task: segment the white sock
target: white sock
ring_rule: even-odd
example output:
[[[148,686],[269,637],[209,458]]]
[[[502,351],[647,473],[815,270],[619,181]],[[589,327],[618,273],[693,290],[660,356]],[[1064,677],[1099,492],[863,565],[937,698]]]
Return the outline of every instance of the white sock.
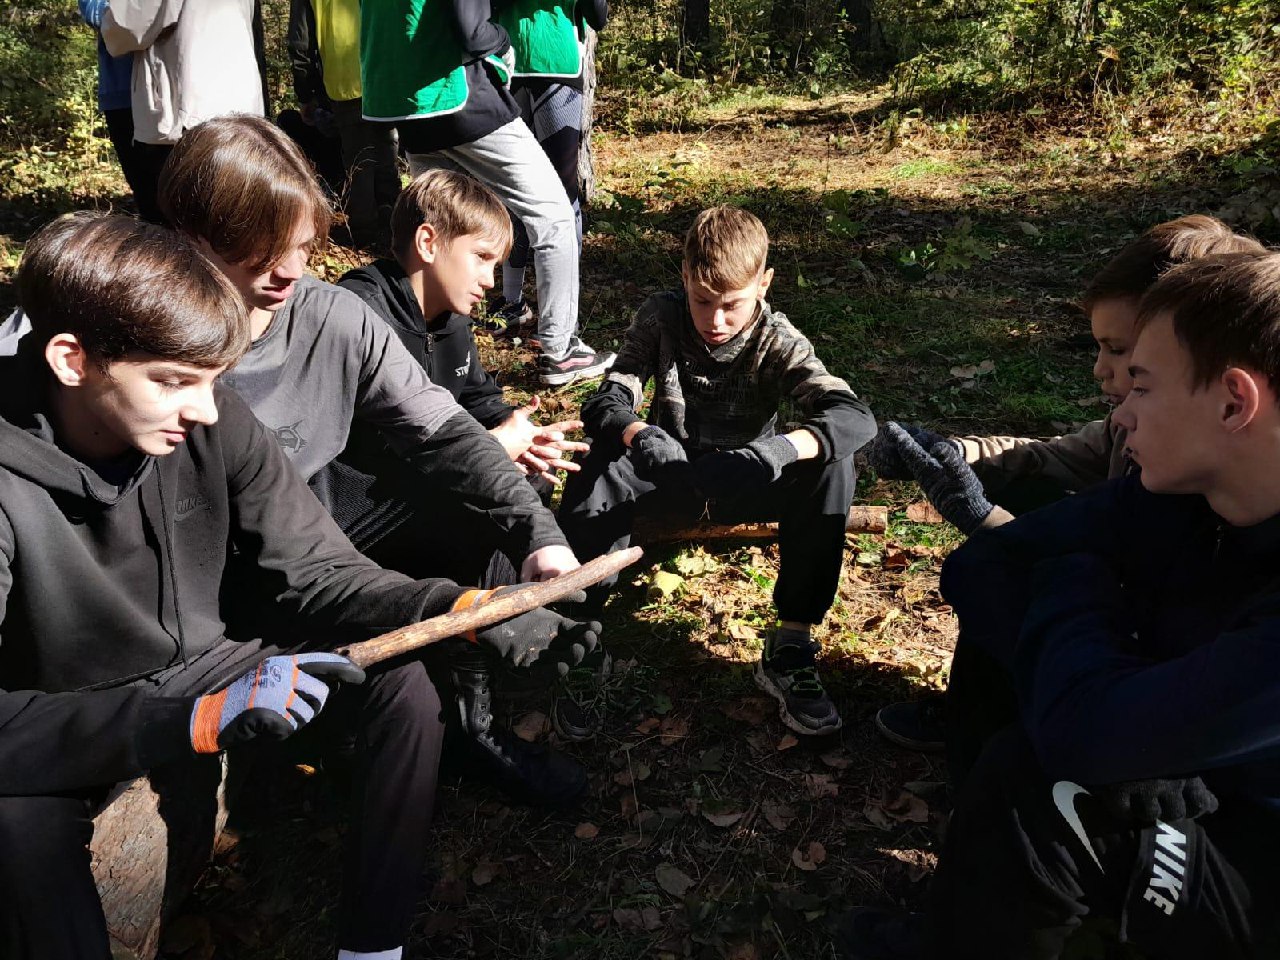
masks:
[[[504,262],[502,270],[503,288],[504,299],[509,303],[516,303],[522,300],[525,271],[523,267],[514,267]]]
[[[403,952],[403,947],[397,947],[389,950],[367,952],[353,951],[342,949],[338,951],[338,960],[401,960]]]

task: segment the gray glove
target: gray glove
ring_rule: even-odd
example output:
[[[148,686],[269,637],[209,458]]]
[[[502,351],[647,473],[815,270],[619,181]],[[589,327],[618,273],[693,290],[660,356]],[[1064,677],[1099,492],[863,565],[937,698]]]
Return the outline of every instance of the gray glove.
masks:
[[[778,480],[784,468],[798,459],[798,449],[782,435],[758,439],[741,448],[705,454],[693,463],[693,481],[696,488],[703,496],[711,499],[726,497],[762,488]]]
[[[929,500],[942,516],[967,535],[975,532],[994,507],[985,497],[981,482],[953,443],[944,439],[932,444],[927,451],[896,423],[889,422],[886,429],[904,463]]]
[[[631,441],[632,460],[638,477],[660,486],[675,479],[686,479],[689,470],[687,454],[682,444],[659,426],[648,426],[636,434]]]
[[[901,480],[915,479],[910,468],[902,456],[894,435],[888,430],[890,426],[896,427],[914,440],[918,446],[927,450],[937,442],[956,443],[941,435],[925,428],[913,425],[901,426],[891,420],[881,426],[870,448],[868,456],[870,465],[880,479]]]
[[[1091,792],[1112,815],[1127,822],[1153,824],[1157,819],[1169,823],[1185,819],[1194,819],[1217,810],[1219,801],[1198,775],[1184,779],[1168,779],[1158,778],[1125,782],[1090,788]]]

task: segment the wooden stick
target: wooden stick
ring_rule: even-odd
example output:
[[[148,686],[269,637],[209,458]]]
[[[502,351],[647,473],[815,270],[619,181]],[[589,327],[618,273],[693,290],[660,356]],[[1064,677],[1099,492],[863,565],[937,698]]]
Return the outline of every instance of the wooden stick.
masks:
[[[657,544],[685,541],[710,541],[736,539],[747,540],[772,540],[778,537],[778,523],[765,523],[719,524],[707,522],[670,526],[642,518],[635,525],[633,539],[640,543]],[[853,506],[850,511],[846,532],[880,534],[886,532],[888,521],[888,508],[884,506]]]
[[[442,639],[492,625],[554,602],[616,574],[639,559],[644,553],[638,546],[597,557],[575,570],[544,582],[524,585],[480,606],[431,618],[367,640],[339,648],[336,652],[364,667],[404,654]]]

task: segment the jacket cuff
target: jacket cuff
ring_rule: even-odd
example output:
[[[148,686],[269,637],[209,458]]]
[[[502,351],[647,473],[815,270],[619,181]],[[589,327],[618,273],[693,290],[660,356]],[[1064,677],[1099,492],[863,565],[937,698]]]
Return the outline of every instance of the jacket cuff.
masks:
[[[146,772],[159,765],[195,755],[191,742],[190,729],[191,719],[197,698],[193,697],[178,698],[156,697],[146,697],[141,706],[137,731],[135,735],[135,747],[139,767]]]

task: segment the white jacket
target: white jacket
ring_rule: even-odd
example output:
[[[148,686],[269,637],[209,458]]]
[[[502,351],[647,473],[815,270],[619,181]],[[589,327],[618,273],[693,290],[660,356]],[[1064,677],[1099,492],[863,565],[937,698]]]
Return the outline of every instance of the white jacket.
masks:
[[[252,24],[255,0],[112,0],[102,20],[101,34],[111,55],[135,52],[132,80],[132,107],[135,140],[148,143],[176,143],[186,130],[212,118],[233,113],[263,114],[262,86],[254,49]]]

